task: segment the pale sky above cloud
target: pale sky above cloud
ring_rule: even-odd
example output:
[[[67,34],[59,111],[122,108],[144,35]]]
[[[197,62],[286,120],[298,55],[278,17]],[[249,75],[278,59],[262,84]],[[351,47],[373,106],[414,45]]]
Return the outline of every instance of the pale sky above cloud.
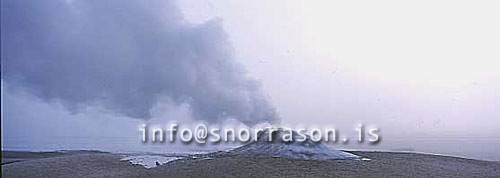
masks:
[[[500,14],[497,10],[500,4],[494,1],[424,1],[412,2],[390,1],[365,1],[361,2],[343,1],[271,1],[231,2],[209,1],[202,3],[195,1],[182,1],[181,7],[185,15],[190,21],[199,23],[212,18],[220,18],[236,50],[237,58],[245,64],[252,75],[262,81],[265,91],[269,92],[285,123],[300,124],[305,117],[309,122],[342,124],[347,125],[355,121],[385,125],[386,131],[403,132],[417,132],[417,124],[424,122],[427,131],[450,132],[496,133],[498,129],[490,122],[500,122],[500,69],[500,53],[495,49],[500,49],[500,24],[496,23]],[[432,128],[439,124],[439,129]]]

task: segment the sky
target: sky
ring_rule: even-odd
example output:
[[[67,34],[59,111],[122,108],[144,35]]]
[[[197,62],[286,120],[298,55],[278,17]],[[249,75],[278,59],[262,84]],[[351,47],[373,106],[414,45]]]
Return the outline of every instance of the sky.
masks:
[[[190,0],[169,2],[115,1],[96,2],[72,1],[37,2],[33,1],[18,2],[11,0],[3,5],[2,41],[2,147],[14,149],[50,149],[92,146],[96,148],[112,149],[100,136],[119,137],[135,142],[139,136],[136,128],[143,123],[165,125],[170,122],[192,123],[200,121],[215,124],[237,121],[250,126],[263,122],[278,123],[292,127],[333,126],[342,130],[348,130],[360,123],[379,128],[384,139],[379,146],[394,148],[416,147],[418,151],[430,151],[408,142],[415,142],[415,138],[458,138],[470,141],[478,138],[490,142],[490,151],[500,147],[498,139],[500,116],[500,42],[499,3],[494,1],[420,1],[416,2],[384,1],[341,2],[337,1],[201,1]],[[448,149],[450,154],[464,153],[483,158],[480,153],[489,151],[477,145],[463,150]],[[92,139],[92,144],[66,141],[67,137]],[[433,142],[426,145],[437,149],[445,149]],[[397,145],[400,138],[407,142]]]
[[[224,26],[236,50],[237,58],[243,62],[253,76],[257,77],[271,96],[285,122],[299,124],[305,118],[318,124],[360,121],[388,124],[400,128],[393,131],[414,130],[419,122],[424,122],[428,130],[437,122],[440,126],[439,131],[446,132],[466,130],[475,133],[498,133],[495,124],[489,124],[500,119],[499,102],[500,72],[498,68],[500,55],[498,51],[500,35],[496,32],[500,29],[498,21],[499,13],[495,9],[500,5],[493,1],[427,1],[411,2],[386,1],[378,2],[298,1],[219,2],[213,0],[201,5],[193,1],[183,1],[181,6],[187,18],[194,22],[202,22],[207,19],[220,18],[224,20]]]

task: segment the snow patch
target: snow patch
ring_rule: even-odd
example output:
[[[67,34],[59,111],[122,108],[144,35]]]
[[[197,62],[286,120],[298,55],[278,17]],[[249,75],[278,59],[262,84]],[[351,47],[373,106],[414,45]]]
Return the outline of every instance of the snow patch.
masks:
[[[132,164],[137,165],[141,165],[148,169],[156,167],[158,165],[162,165],[175,160],[182,159],[179,157],[170,157],[158,155],[134,155],[132,156],[127,156],[121,159],[121,161],[128,161]]]

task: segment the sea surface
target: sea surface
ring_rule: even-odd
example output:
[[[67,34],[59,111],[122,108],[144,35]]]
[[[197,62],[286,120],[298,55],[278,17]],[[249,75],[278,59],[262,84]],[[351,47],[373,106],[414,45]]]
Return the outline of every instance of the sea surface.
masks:
[[[241,143],[225,143],[202,145],[192,142],[188,144],[179,141],[175,142],[153,143],[144,143],[134,138],[106,137],[54,137],[50,139],[35,139],[31,137],[10,137],[8,138],[2,138],[2,150],[21,151],[44,151],[67,150],[98,150],[119,153],[150,153],[167,154],[178,153],[182,154],[189,153],[196,153],[225,150],[237,147]],[[400,137],[396,138],[385,138],[377,144],[351,142],[344,144],[340,142],[334,143],[324,143],[335,149],[355,150],[382,151],[414,152],[454,156],[491,161],[500,161],[500,139],[475,137],[474,138],[454,137],[428,138]]]

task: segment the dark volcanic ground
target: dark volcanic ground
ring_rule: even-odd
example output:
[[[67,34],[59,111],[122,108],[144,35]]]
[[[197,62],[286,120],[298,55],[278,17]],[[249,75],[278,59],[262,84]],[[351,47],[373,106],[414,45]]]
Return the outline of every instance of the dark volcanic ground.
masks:
[[[372,159],[368,161],[354,160],[330,160],[324,161],[266,157],[256,157],[239,155],[223,156],[211,159],[199,159],[179,160],[150,169],[146,169],[139,165],[132,165],[126,161],[120,161],[120,156],[115,154],[98,152],[83,152],[72,154],[61,154],[38,156],[32,153],[20,152],[16,156],[23,156],[24,160],[2,164],[2,177],[136,177],[500,177],[500,163],[444,156],[410,153],[368,152],[350,152],[362,157]],[[4,160],[7,154],[2,154]]]

